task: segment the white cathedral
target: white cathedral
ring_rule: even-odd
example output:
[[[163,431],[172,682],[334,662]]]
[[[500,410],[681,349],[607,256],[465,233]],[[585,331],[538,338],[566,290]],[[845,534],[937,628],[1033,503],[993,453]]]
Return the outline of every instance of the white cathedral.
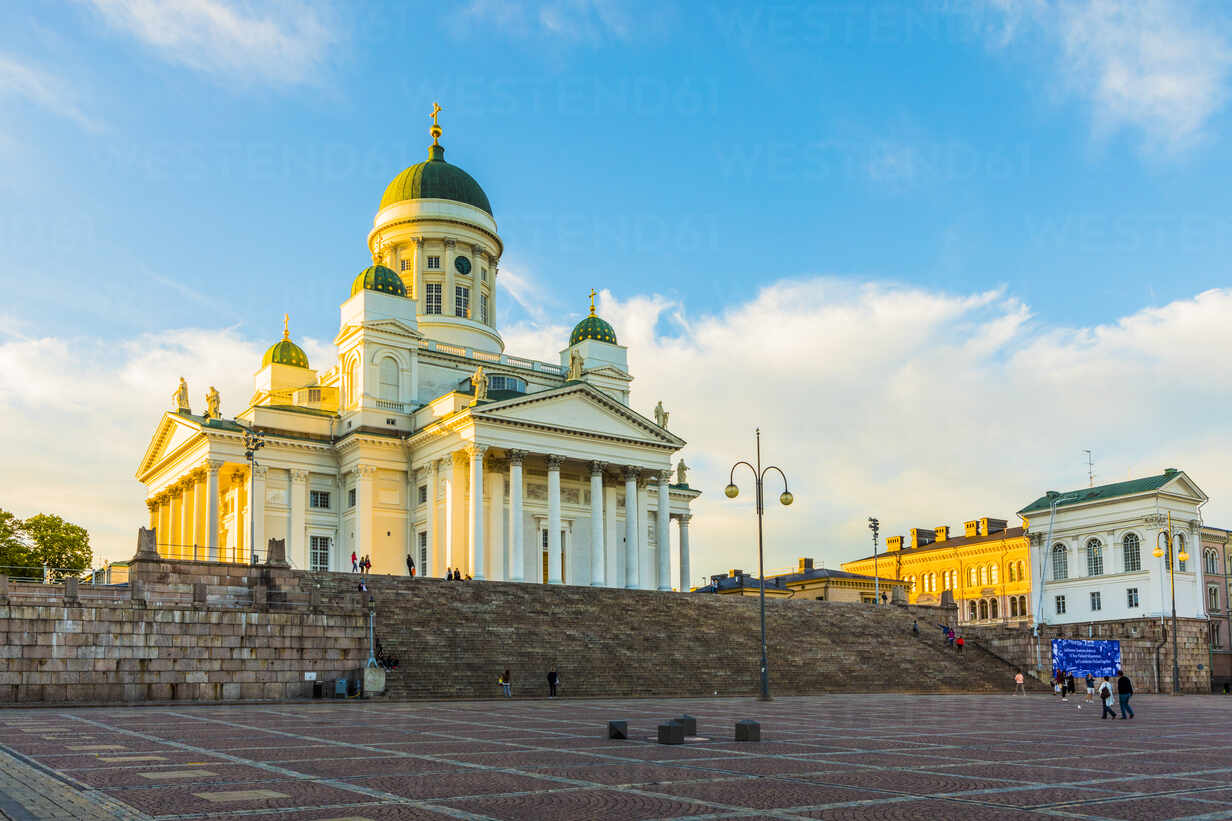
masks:
[[[594,309],[575,326],[557,365],[506,354],[495,321],[496,278],[503,247],[486,193],[468,173],[446,162],[434,111],[429,158],[397,175],[384,191],[367,241],[374,263],[355,277],[342,307],[334,363],[318,372],[287,333],[264,354],[248,407],[233,419],[220,417],[218,393],[211,389],[204,414],[192,413],[183,379],[138,468],[160,555],[171,558],[243,562],[263,558],[268,540],[284,538],[291,566],[316,571],[350,571],[352,554],[371,557],[372,572],[406,574],[412,557],[419,575],[443,576],[447,568],[480,579],[671,590],[671,520],[677,521],[680,591],[689,591],[689,505],[700,493],[687,485],[683,462],[672,476],[672,460],[686,442],[667,429],[668,415],[659,404],[652,420],[631,409],[626,348]],[[251,461],[246,453],[254,436],[263,442]]]

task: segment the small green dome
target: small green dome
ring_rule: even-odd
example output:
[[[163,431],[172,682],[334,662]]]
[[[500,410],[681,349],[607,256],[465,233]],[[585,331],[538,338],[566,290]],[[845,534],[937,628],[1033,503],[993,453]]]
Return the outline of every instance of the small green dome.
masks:
[[[617,344],[616,336],[613,328],[609,323],[592,313],[576,325],[571,334],[569,343],[571,346],[585,339],[592,339],[613,344]]]
[[[262,361],[262,367],[272,364],[288,365],[303,368],[309,368],[307,356],[300,347],[286,338],[285,338],[269,348],[264,355]]]
[[[468,204],[491,215],[492,211],[487,195],[473,177],[460,168],[444,161],[444,147],[434,143],[429,149],[429,159],[406,169],[393,179],[386,188],[380,203],[379,209],[398,202],[417,199],[444,199]]]
[[[364,270],[354,279],[351,290],[352,297],[362,290],[371,290],[403,297],[407,296],[406,288],[400,276],[393,270],[382,265],[373,265]]]

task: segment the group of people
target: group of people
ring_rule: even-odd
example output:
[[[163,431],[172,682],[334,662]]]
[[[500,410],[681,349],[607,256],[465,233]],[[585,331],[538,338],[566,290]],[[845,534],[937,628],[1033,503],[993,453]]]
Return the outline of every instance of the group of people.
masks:
[[[547,681],[549,688],[549,698],[555,698],[558,694],[558,688],[560,684],[560,678],[557,670],[552,670],[547,673]],[[507,667],[502,674],[498,677],[498,682],[502,688],[504,697],[512,697],[511,682],[511,672]]]
[[[1134,712],[1129,703],[1134,691],[1131,680],[1122,670],[1117,670],[1115,683],[1112,676],[1105,676],[1097,683],[1096,676],[1088,672],[1082,679],[1085,686],[1085,703],[1093,703],[1097,694],[1102,705],[1101,720],[1109,717],[1118,718],[1117,712],[1113,708],[1115,694],[1119,703],[1121,719],[1134,719]],[[1053,684],[1054,692],[1065,703],[1076,690],[1076,682],[1074,672],[1057,668],[1054,672]]]
[[[353,550],[351,557],[353,573],[361,573],[366,574],[370,573],[372,565],[370,557],[366,553],[363,557],[359,557]]]
[[[473,579],[469,573],[463,576],[460,570],[456,568],[447,568],[446,573],[444,578],[448,580],[464,580],[469,581]]]
[[[937,624],[941,630],[947,646],[954,648],[956,652],[961,654],[965,645],[965,641],[962,637],[957,635],[955,631],[951,626],[943,624]],[[913,620],[913,632],[918,635],[918,628]]]

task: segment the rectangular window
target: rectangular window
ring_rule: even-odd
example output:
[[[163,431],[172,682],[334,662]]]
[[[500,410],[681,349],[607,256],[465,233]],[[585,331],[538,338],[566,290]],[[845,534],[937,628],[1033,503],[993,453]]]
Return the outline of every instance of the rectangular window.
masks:
[[[400,271],[404,272],[411,269],[411,261],[407,259],[401,259],[400,262]]]
[[[1098,611],[1102,609],[1101,596],[1100,592],[1096,591],[1090,593],[1091,611]]]
[[[440,256],[431,255],[427,257],[426,269],[431,270],[440,270],[441,266],[440,260]]]
[[[417,489],[417,496],[418,504],[425,504],[428,498],[427,485],[419,485]]]
[[[1130,608],[1137,608],[1139,605],[1139,593],[1137,588],[1129,588],[1127,591],[1127,606]]]
[[[326,536],[320,536],[314,535],[310,537],[310,571],[319,572],[327,571],[329,567],[330,538]]]
[[[487,270],[481,267],[481,281],[487,282]]]
[[[428,552],[427,539],[428,535],[426,531],[420,531],[417,535],[418,550],[419,558],[417,573],[424,576],[427,572]]]
[[[1055,610],[1058,615],[1065,614],[1066,612],[1066,603],[1064,595],[1055,596]]]
[[[425,301],[424,314],[442,314],[442,283],[425,283]]]
[[[1211,633],[1212,647],[1215,649],[1220,649],[1223,647],[1222,630],[1223,624],[1219,621],[1211,621]]]
[[[1209,610],[1219,610],[1219,588],[1211,585],[1208,589],[1208,599],[1207,606]]]
[[[330,491],[310,490],[310,507],[316,509],[330,509]]]
[[[480,294],[480,321],[484,324],[489,324],[489,309],[488,294]]]
[[[469,305],[469,288],[462,286],[455,286],[455,316],[462,317],[469,317],[470,312]]]
[[[348,489],[348,507],[356,507],[356,494],[357,492],[355,488]]]

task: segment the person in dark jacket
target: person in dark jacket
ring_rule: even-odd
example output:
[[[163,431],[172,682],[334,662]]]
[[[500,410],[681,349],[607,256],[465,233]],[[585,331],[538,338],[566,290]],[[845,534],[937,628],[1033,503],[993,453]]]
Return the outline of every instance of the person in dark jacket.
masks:
[[[1134,718],[1134,712],[1132,708],[1129,704],[1130,699],[1133,693],[1133,688],[1130,680],[1123,671],[1118,671],[1117,690],[1121,712],[1121,719]]]
[[[559,682],[559,677],[557,671],[553,670],[548,672],[547,677],[547,681],[549,685],[549,697],[553,698],[557,696],[557,690]]]
[[[408,572],[408,576],[415,577],[415,563],[411,554],[407,553],[406,562]]]

